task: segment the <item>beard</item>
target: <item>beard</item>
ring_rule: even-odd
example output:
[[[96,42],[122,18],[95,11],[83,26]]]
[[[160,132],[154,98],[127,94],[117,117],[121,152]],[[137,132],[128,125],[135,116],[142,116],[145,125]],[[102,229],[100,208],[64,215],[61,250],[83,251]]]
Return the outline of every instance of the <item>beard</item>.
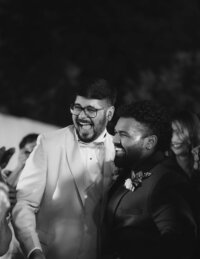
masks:
[[[79,139],[84,142],[88,143],[93,141],[99,137],[106,128],[107,124],[106,116],[101,117],[103,118],[97,120],[93,119],[79,119],[78,117],[73,120],[76,131]]]
[[[127,150],[120,145],[115,145],[115,156],[114,161],[115,165],[119,168],[129,168],[133,169],[135,168],[141,163],[142,159],[142,155],[141,150],[140,150],[137,148],[133,150]]]
[[[118,168],[122,168],[126,167],[127,161],[127,155],[125,149],[121,146],[116,146],[115,144],[115,154],[114,163]]]

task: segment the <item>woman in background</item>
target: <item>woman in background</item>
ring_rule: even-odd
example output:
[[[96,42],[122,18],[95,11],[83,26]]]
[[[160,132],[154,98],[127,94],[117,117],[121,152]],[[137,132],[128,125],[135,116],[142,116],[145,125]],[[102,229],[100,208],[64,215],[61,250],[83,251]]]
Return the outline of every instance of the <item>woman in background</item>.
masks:
[[[181,111],[181,112],[174,114],[172,121],[172,126],[173,132],[171,144],[171,149],[175,156],[177,162],[186,174],[191,180],[197,176],[198,176],[200,172],[198,152],[200,147],[200,120],[196,114],[188,111]]]
[[[173,131],[171,143],[171,149],[179,166],[182,168],[185,175],[189,180],[192,185],[192,188],[194,192],[194,200],[193,202],[196,213],[196,219],[198,227],[198,242],[200,242],[200,158],[200,121],[198,117],[195,113],[188,111],[184,110],[175,114],[174,115],[172,121],[172,129]],[[197,249],[195,254],[194,259],[200,258],[200,251],[199,244],[197,244]]]

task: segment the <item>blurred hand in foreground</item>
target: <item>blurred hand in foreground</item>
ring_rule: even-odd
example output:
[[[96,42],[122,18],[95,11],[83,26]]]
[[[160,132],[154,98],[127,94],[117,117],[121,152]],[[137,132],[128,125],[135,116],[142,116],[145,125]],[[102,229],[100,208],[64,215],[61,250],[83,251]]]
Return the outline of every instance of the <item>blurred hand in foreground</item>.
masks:
[[[200,145],[197,146],[192,149],[193,161],[194,159],[193,168],[196,170],[200,170]]]

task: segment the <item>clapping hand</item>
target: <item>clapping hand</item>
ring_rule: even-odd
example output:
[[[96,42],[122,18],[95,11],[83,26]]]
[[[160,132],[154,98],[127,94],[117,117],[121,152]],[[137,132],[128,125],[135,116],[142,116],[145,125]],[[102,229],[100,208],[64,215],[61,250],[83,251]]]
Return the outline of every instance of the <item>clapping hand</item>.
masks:
[[[31,253],[29,258],[32,259],[45,259],[45,257],[42,251],[38,249],[36,249]]]
[[[200,170],[200,145],[197,146],[192,149],[193,161],[194,159],[193,169],[198,170]]]
[[[12,185],[7,184],[7,185],[9,189],[8,196],[9,196],[10,206],[11,211],[12,209],[15,205],[17,200],[16,199],[16,193],[17,195],[16,187],[10,186]]]
[[[3,220],[5,218],[10,207],[11,206],[9,198],[9,189],[5,183],[1,182],[0,183],[0,220]]]

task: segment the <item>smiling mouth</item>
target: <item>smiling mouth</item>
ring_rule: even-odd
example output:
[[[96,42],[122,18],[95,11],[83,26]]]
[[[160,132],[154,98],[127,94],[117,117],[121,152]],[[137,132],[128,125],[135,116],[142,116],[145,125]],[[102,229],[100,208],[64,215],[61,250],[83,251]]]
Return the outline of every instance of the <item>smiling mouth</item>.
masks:
[[[122,154],[123,153],[124,155],[125,151],[123,148],[119,147],[116,147],[115,145],[115,150],[116,154]]]
[[[182,143],[172,143],[171,147],[172,145],[172,147],[177,149],[181,147],[182,145]]]
[[[90,123],[88,123],[78,122],[79,127],[83,128],[81,129],[86,129],[87,130],[92,128],[92,124]]]

